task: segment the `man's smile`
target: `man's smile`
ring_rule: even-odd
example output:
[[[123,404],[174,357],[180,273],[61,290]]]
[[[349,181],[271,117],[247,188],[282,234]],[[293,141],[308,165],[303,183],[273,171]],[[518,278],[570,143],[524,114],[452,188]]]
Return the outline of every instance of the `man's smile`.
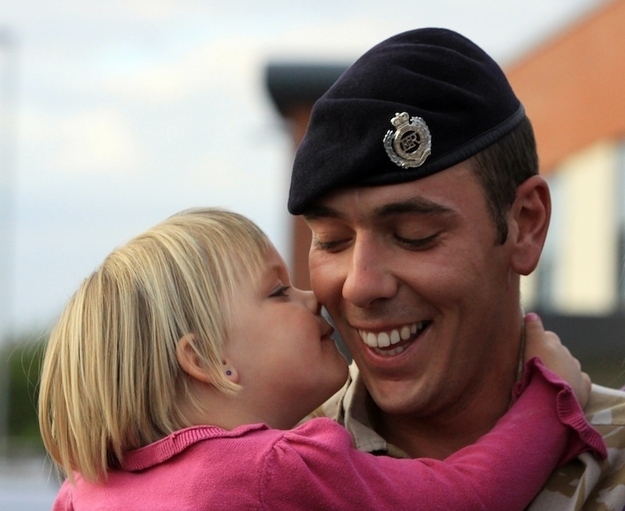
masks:
[[[430,321],[419,321],[386,331],[382,331],[374,332],[358,329],[358,332],[363,342],[369,347],[373,349],[379,354],[387,356],[391,356],[396,355],[404,351],[410,343],[416,339],[425,329],[429,325]]]

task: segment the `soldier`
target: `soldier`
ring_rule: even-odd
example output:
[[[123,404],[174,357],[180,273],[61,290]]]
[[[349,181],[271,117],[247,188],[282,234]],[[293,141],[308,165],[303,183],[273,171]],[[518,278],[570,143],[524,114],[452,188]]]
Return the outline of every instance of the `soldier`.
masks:
[[[361,450],[398,456],[444,458],[488,432],[509,407],[511,393],[520,376],[519,355],[523,349],[523,315],[520,303],[520,277],[535,270],[547,233],[551,210],[548,184],[538,173],[537,151],[531,124],[500,67],[476,45],[459,34],[443,29],[420,29],[396,35],[372,48],[353,64],[315,105],[307,133],[295,157],[289,200],[289,212],[304,216],[313,233],[309,268],[313,289],[332,317],[353,357],[349,383],[322,410],[346,426]],[[602,462],[586,454],[555,471],[529,508],[533,510],[623,510],[625,496],[625,393],[595,386],[585,413],[607,442],[610,457]]]

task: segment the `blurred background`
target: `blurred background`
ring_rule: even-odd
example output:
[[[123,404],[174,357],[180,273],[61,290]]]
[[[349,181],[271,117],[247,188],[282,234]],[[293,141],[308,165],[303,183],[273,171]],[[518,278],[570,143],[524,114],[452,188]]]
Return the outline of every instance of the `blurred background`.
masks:
[[[109,0],[0,0],[0,510],[34,511],[50,509],[58,483],[41,450],[34,411],[40,354],[49,328],[73,291],[113,248],[171,214],[187,207],[209,205],[234,209],[254,219],[270,236],[305,285],[306,236],[285,210],[289,173],[294,149],[303,131],[311,104],[344,67],[377,42],[396,33],[417,27],[440,26],[455,29],[477,42],[503,66],[535,125],[543,171],[553,189],[554,211],[549,240],[539,269],[523,283],[525,307],[541,312],[548,327],[557,331],[598,383],[619,388],[625,384],[623,241],[625,237],[625,58],[625,0],[528,0],[521,2],[441,0],[434,2],[400,0],[382,5],[371,0],[337,1]]]

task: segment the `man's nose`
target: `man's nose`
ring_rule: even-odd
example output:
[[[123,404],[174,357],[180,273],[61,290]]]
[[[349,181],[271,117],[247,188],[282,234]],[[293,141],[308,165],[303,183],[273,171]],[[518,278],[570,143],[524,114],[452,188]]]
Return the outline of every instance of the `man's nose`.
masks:
[[[381,243],[373,240],[356,240],[348,264],[347,272],[343,287],[343,298],[361,308],[366,308],[377,300],[391,298],[397,292],[397,281],[389,264],[387,250]]]

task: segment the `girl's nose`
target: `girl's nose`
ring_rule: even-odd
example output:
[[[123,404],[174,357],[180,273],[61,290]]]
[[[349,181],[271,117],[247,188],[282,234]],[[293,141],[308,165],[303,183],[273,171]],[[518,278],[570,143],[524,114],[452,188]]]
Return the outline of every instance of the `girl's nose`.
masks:
[[[297,294],[298,298],[309,310],[315,314],[320,314],[321,307],[313,291],[305,290],[300,290],[296,288],[292,288]]]

